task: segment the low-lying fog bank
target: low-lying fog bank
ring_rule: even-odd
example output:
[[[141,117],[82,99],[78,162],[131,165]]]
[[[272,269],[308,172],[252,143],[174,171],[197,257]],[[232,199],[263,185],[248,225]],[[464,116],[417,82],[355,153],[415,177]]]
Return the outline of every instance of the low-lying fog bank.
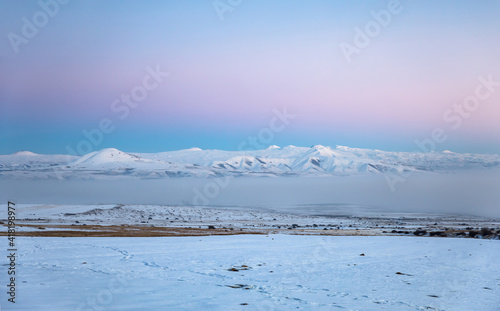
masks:
[[[403,176],[366,175],[362,176],[252,178],[232,178],[228,177],[212,178],[125,179],[113,178],[106,180],[14,180],[0,179],[0,199],[3,203],[9,200],[18,203],[63,204],[148,204],[171,205],[204,205],[216,207],[253,208],[261,208],[275,211],[314,215],[374,215],[384,213],[421,213],[444,214],[464,214],[491,217],[500,217],[500,175],[498,170],[477,172],[459,173],[442,175],[434,174]],[[389,185],[393,181],[394,189]]]

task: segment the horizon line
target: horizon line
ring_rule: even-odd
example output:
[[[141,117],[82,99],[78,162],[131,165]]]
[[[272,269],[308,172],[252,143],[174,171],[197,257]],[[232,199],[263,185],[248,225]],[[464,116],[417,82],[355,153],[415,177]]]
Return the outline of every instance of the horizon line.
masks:
[[[22,153],[26,153],[26,155],[51,155],[72,156],[79,157],[109,149],[113,149],[122,152],[132,154],[151,154],[184,151],[212,151],[235,152],[246,152],[292,148],[304,148],[308,149],[317,148],[327,148],[331,150],[336,150],[344,148],[350,149],[365,150],[377,151],[391,153],[420,153],[424,154],[439,153],[469,154],[492,155],[500,155],[497,153],[479,153],[461,152],[457,152],[446,150],[439,151],[435,150],[428,151],[424,150],[402,151],[390,151],[379,149],[352,147],[341,145],[337,145],[334,147],[324,145],[316,144],[309,147],[303,146],[288,145],[283,147],[275,145],[269,145],[268,147],[260,149],[229,150],[219,149],[204,149],[197,147],[193,147],[182,149],[153,152],[144,152],[126,151],[113,147],[109,147],[95,150],[82,154],[58,153],[36,153],[29,150],[20,150],[13,153],[4,154],[0,154],[0,156],[10,156],[19,155]]]

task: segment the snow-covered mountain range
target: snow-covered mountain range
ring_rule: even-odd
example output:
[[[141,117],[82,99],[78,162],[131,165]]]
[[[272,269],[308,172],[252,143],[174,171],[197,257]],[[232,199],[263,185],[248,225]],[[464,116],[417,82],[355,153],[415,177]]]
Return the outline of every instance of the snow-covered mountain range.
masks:
[[[240,151],[204,150],[198,148],[156,153],[128,153],[112,148],[105,149],[80,156],[58,155],[41,155],[26,151],[19,152],[9,155],[0,155],[0,176],[45,179],[55,178],[62,179],[79,178],[90,179],[111,176],[132,176],[144,178],[160,178],[194,176],[202,177],[231,175],[232,176],[281,176],[304,175],[343,175],[393,173],[398,174],[436,172],[444,172],[469,169],[500,168],[500,155],[460,154],[447,151],[427,153],[393,152],[338,146],[334,148],[318,145],[308,147],[290,146],[284,147],[272,146],[263,150]]]

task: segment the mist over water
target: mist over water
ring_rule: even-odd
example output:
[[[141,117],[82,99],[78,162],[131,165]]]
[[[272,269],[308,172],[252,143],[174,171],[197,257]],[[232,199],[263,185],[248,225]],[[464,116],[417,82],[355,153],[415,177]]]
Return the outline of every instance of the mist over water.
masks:
[[[245,178],[205,178],[136,179],[82,180],[14,180],[0,179],[0,200],[5,203],[9,200],[22,204],[129,204],[190,205],[206,205],[212,207],[257,208],[291,213],[321,215],[374,215],[384,213],[406,213],[461,214],[494,217],[500,217],[500,170],[492,170],[442,174],[427,174],[408,176],[405,181],[395,184],[395,192],[392,191],[383,175],[313,177]]]

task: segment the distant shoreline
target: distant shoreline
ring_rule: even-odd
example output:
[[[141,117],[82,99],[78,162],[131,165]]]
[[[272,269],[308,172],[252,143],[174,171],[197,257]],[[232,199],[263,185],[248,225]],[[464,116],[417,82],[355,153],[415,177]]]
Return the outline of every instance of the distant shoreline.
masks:
[[[485,218],[469,216],[411,214],[397,213],[380,216],[361,215],[341,216],[317,216],[265,211],[253,209],[235,209],[180,206],[142,205],[38,205],[25,204],[17,206],[18,214],[16,226],[17,236],[39,237],[163,237],[255,234],[323,235],[328,236],[408,236],[431,237],[450,237],[500,239],[500,219]],[[7,221],[0,218],[0,225],[7,227]],[[1,236],[7,235],[7,230],[2,230]]]

